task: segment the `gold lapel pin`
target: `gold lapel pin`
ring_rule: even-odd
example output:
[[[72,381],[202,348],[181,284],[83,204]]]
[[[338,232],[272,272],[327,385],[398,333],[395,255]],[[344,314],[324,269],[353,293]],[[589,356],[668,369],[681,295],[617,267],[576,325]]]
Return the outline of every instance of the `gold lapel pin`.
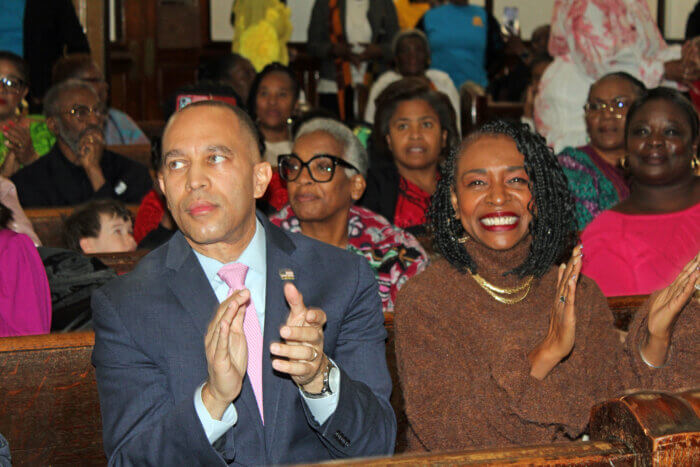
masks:
[[[278,271],[281,280],[286,281],[292,281],[295,279],[295,275],[293,271],[293,270],[287,268],[283,268]]]

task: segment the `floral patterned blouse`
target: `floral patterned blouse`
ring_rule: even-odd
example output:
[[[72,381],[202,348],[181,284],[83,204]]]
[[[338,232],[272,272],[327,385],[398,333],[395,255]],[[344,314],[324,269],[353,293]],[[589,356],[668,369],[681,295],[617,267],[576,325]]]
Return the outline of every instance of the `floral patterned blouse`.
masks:
[[[357,206],[352,206],[349,213],[348,230],[348,243],[347,250],[353,252],[366,258],[373,270],[379,286],[379,293],[382,303],[384,312],[393,312],[395,300],[399,290],[408,279],[422,271],[428,264],[427,254],[417,240],[409,233],[392,225],[383,217],[365,208]],[[288,231],[301,233],[300,224],[289,203],[281,211],[269,217],[272,223]]]

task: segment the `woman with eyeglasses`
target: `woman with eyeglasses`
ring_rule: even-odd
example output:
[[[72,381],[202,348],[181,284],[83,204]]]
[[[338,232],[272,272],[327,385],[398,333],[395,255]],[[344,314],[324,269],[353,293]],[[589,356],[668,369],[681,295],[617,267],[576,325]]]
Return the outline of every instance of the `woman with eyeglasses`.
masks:
[[[25,115],[26,105],[25,99],[29,89],[27,81],[27,68],[22,58],[10,52],[0,50],[0,176],[9,178],[23,166],[30,164],[49,151],[55,142],[55,137],[49,130],[42,115]]]
[[[583,263],[583,272],[595,280],[606,296],[648,294],[666,284],[681,271],[686,263],[700,252],[700,177],[694,174],[700,164],[697,154],[700,131],[697,113],[689,100],[676,90],[661,87],[650,90],[638,99],[629,109],[625,130],[626,164],[630,179],[630,196],[601,214],[588,225],[581,237],[586,253]]]
[[[445,95],[432,90],[427,82],[420,78],[405,78],[389,85],[377,98],[377,110],[372,137],[372,158],[367,179],[367,190],[360,204],[390,220],[393,224],[417,234],[425,232],[426,213],[440,176],[440,163],[457,140],[454,109]]]
[[[583,230],[598,214],[625,199],[630,194],[624,171],[620,164],[625,153],[624,140],[625,117],[630,105],[646,90],[643,83],[625,72],[615,72],[603,76],[590,87],[588,98],[584,107],[586,127],[589,141],[586,145],[575,148],[567,147],[559,154],[558,159],[568,180],[569,186],[576,203],[576,218],[579,231]]]
[[[299,128],[294,141],[293,153],[279,156],[279,173],[282,179],[286,180],[289,193],[289,204],[270,218],[273,223],[287,230],[298,232],[321,241],[358,254],[366,258],[374,271],[378,283],[384,311],[392,312],[397,292],[407,279],[419,272],[427,265],[427,255],[413,236],[393,226],[383,217],[367,209],[353,205],[364,193],[368,161],[367,153],[351,130],[338,121],[326,118],[316,118],[308,121]]]

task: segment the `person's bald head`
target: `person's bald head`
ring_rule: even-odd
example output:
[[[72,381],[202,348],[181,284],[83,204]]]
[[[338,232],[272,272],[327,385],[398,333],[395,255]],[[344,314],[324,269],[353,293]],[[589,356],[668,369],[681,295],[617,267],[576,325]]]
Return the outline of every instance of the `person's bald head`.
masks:
[[[181,115],[189,110],[204,108],[216,109],[213,113],[221,113],[221,110],[228,111],[232,114],[234,124],[242,130],[239,134],[248,139],[251,149],[251,154],[254,163],[260,162],[265,149],[263,140],[256,126],[248,114],[240,108],[221,101],[213,100],[204,100],[190,104],[174,113],[168,120],[165,126],[162,139],[165,141],[166,136],[176,119]],[[164,158],[161,156],[159,167],[162,166]]]
[[[164,132],[162,142],[162,159],[158,176],[158,182],[171,213],[180,230],[193,248],[206,256],[226,262],[236,258],[255,233],[256,217],[256,200],[263,196],[272,175],[270,164],[262,160],[255,135],[255,128],[249,118],[240,109],[215,101],[204,101],[187,106],[177,112],[169,121]]]

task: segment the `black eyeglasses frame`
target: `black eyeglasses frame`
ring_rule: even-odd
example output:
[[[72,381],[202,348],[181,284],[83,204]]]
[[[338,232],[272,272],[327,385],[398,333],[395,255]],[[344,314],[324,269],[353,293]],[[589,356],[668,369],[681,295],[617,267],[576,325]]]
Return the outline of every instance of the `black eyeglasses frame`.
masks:
[[[327,183],[333,180],[335,172],[335,168],[339,165],[345,168],[352,169],[359,173],[361,172],[353,165],[341,158],[330,154],[317,154],[306,162],[303,162],[297,154],[293,153],[283,154],[278,156],[278,160],[279,174],[282,179],[288,182],[292,182],[298,179],[306,166],[306,168],[312,180],[319,183]],[[328,180],[318,180],[311,171],[311,162],[321,158],[325,158],[330,159],[333,163],[331,172]],[[301,166],[296,177],[290,178],[285,174],[283,169],[285,161],[289,158],[293,158],[297,160]]]

